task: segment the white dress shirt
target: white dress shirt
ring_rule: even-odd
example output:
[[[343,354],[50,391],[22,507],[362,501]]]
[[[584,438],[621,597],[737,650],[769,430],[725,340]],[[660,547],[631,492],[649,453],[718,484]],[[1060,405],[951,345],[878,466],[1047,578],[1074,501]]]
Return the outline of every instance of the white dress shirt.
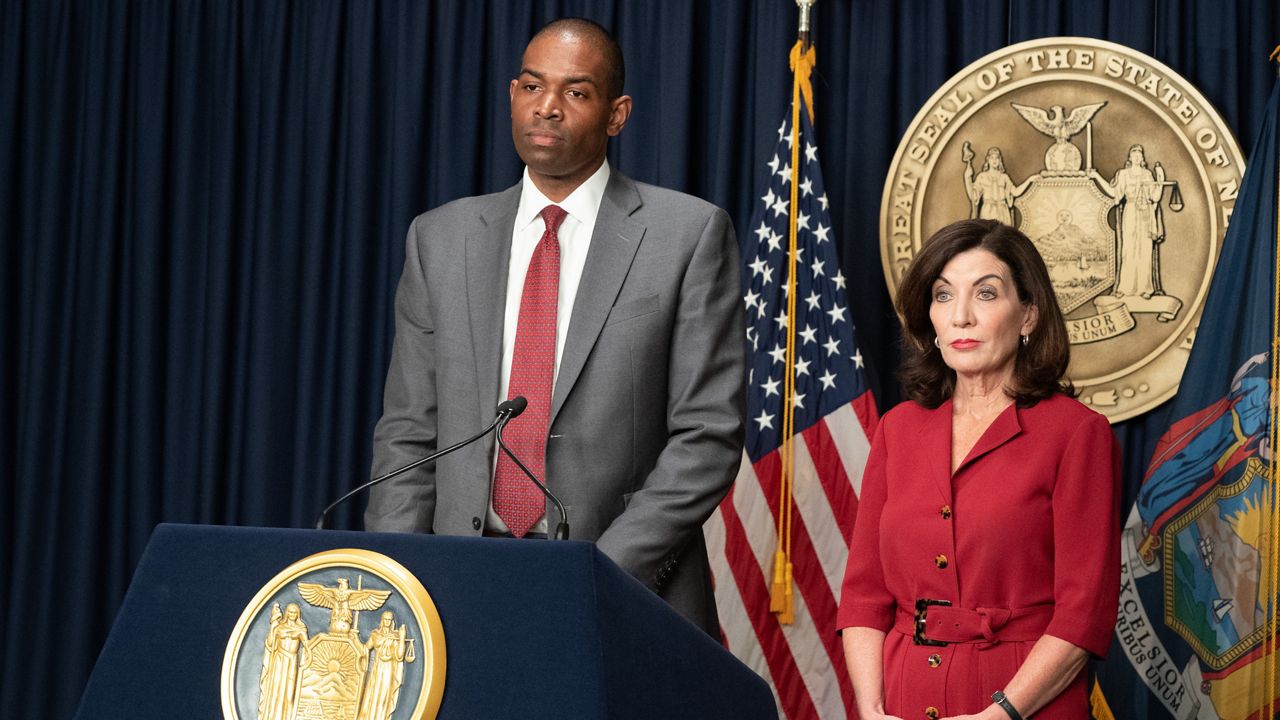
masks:
[[[504,320],[499,395],[502,400],[507,399],[524,282],[532,256],[545,230],[545,225],[540,214],[546,206],[554,204],[568,212],[557,232],[560,249],[560,267],[558,293],[556,342],[553,377],[557,378],[573,307],[585,264],[600,205],[610,176],[607,159],[597,171],[558,204],[550,200],[532,183],[527,167],[522,178],[522,190],[513,231],[508,273]],[[491,496],[486,526],[490,532],[505,533],[508,529],[494,509]],[[545,514],[530,531],[546,533],[548,525]],[[496,455],[502,451],[496,448],[494,462],[496,468]]]

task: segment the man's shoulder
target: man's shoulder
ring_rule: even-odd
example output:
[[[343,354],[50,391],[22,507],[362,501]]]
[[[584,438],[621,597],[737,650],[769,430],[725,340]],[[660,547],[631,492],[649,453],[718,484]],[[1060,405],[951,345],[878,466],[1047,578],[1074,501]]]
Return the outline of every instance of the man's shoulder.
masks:
[[[513,212],[519,201],[519,184],[498,192],[455,199],[420,214],[413,221],[415,226],[424,226],[470,222],[492,213],[510,203]]]
[[[705,219],[716,213],[724,213],[725,211],[712,203],[698,197],[679,191],[635,180],[623,175],[621,181],[632,188],[641,200],[638,212],[658,217],[667,216],[682,218],[699,217]]]

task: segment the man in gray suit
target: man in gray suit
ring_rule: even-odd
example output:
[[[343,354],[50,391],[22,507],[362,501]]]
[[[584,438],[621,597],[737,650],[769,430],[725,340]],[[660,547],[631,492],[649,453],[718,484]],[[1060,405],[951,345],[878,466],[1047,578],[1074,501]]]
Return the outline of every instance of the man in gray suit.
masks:
[[[594,22],[568,18],[548,24],[527,45],[519,76],[510,86],[513,141],[527,168],[522,182],[504,192],[454,201],[416,218],[408,233],[405,266],[396,297],[396,333],[380,419],[374,435],[374,475],[382,474],[474,434],[491,422],[500,399],[528,395],[530,409],[509,424],[507,438],[523,423],[532,438],[520,456],[565,504],[574,539],[588,540],[709,634],[719,635],[702,525],[728,490],[740,462],[743,437],[743,327],[737,246],[727,213],[696,198],[629,180],[606,163],[607,139],[624,129],[633,100],[622,94],[623,63],[616,41]],[[379,486],[372,491],[365,519],[367,530],[537,537],[560,518],[542,498],[522,521],[504,477],[513,470],[496,461],[491,437]],[[519,488],[538,492],[525,478]]]

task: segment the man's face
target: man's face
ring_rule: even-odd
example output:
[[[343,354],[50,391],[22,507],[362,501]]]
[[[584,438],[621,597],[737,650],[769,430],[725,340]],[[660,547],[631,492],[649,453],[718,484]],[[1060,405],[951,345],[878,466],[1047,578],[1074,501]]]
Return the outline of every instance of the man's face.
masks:
[[[631,98],[624,96],[609,101],[606,86],[606,64],[603,54],[588,41],[568,33],[548,33],[533,40],[526,49],[519,77],[511,81],[510,90],[513,141],[518,154],[529,168],[531,176],[542,191],[550,195],[549,188],[564,189],[564,196],[598,169],[606,154],[607,138],[621,132],[630,112]]]

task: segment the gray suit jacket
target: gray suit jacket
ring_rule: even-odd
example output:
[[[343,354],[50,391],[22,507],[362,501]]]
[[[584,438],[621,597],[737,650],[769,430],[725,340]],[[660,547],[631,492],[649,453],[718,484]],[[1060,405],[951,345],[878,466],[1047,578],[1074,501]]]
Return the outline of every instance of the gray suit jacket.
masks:
[[[567,507],[572,539],[590,540],[629,573],[660,594],[687,618],[715,636],[719,631],[701,526],[730,487],[740,462],[743,438],[743,351],[739,256],[730,220],[722,210],[690,196],[634,182],[613,169],[600,209],[573,309],[553,395],[545,482]],[[375,430],[373,474],[378,475],[474,434],[491,422],[497,407],[508,260],[520,185],[500,193],[458,200],[417,217],[408,232],[405,266],[396,297],[396,332],[384,398],[384,413]],[[480,535],[489,499],[494,440],[490,438],[374,488],[364,520],[368,530]],[[554,524],[558,516],[550,505],[548,519]]]

